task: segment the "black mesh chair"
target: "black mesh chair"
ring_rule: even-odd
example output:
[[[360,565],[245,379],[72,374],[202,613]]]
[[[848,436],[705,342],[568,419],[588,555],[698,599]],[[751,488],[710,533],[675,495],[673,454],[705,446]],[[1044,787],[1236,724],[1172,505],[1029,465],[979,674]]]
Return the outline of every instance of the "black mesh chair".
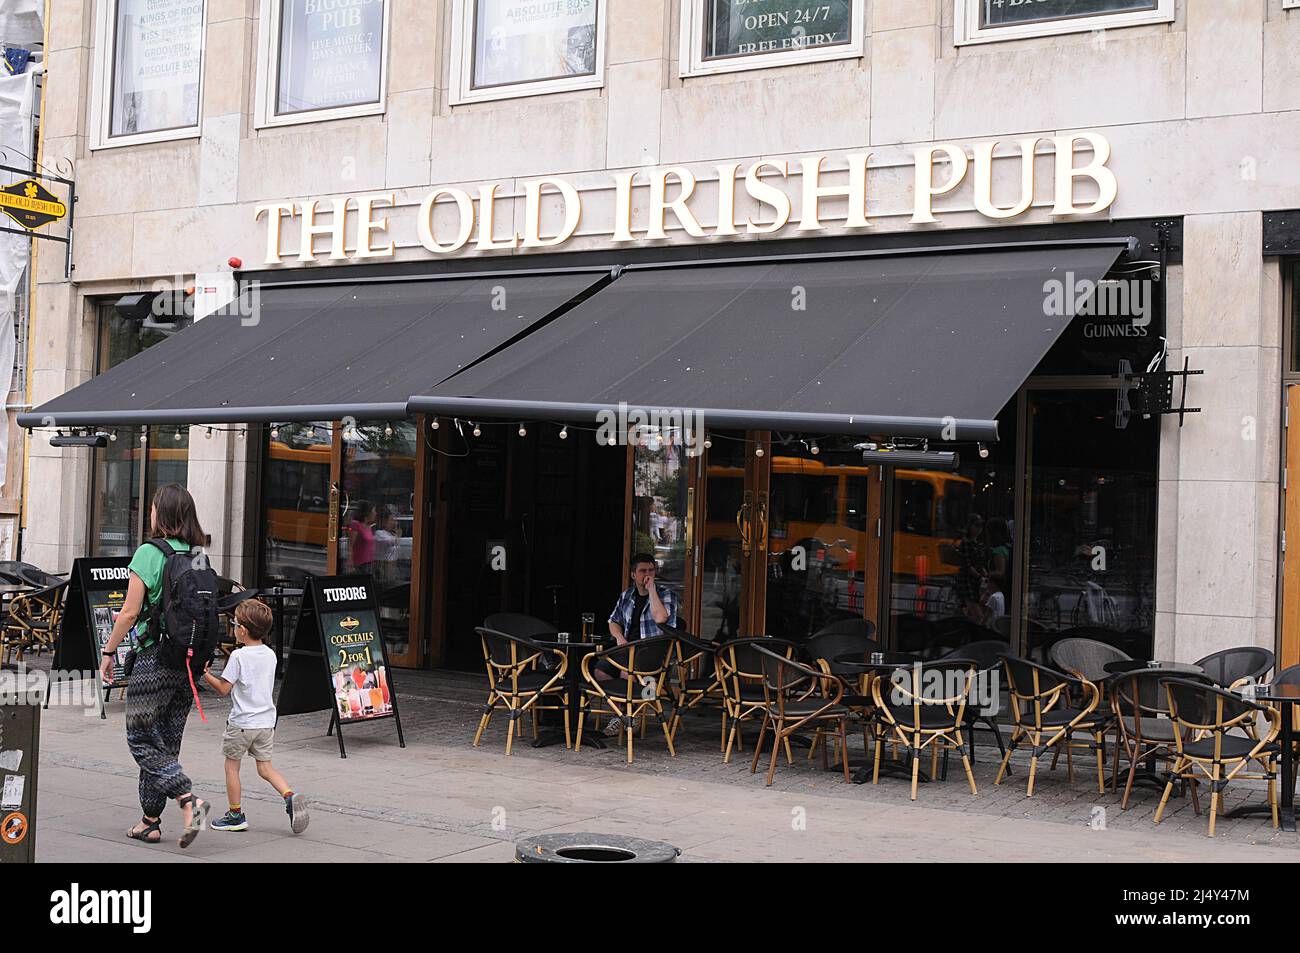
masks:
[[[908,749],[911,759],[911,799],[916,800],[920,760],[925,749],[931,749],[932,775],[937,767],[939,751],[957,751],[961,757],[972,795],[977,793],[967,746],[962,733],[965,723],[967,703],[977,670],[973,661],[955,659],[915,664],[905,671],[905,678],[875,679],[872,686],[873,699],[881,716],[880,724],[886,733],[891,733]],[[881,744],[878,738],[875,748],[872,783],[878,783],[880,763]]]
[[[1300,685],[1300,663],[1283,669],[1276,674],[1272,681],[1274,685]],[[1292,742],[1295,755],[1300,755],[1300,706],[1291,706],[1292,716]],[[1297,779],[1293,775],[1293,786]]]
[[[976,686],[985,681],[998,690],[991,692],[994,698],[1001,699],[1002,658],[1010,652],[1010,644],[1001,640],[983,640],[958,646],[942,657],[941,661],[950,662],[965,660],[973,663],[976,668]],[[963,729],[970,738],[970,757],[973,764],[976,759],[974,740],[974,731],[976,724],[983,724],[993,735],[1001,757],[1005,757],[1006,749],[1002,733],[997,720],[999,712],[985,714],[979,705],[967,704]],[[1012,773],[1008,765],[1007,774]]]
[[[1273,668],[1276,660],[1272,651],[1259,647],[1250,646],[1232,648],[1213,653],[1197,661],[1197,665],[1204,669],[1206,675],[1218,685],[1226,689],[1230,689],[1245,680],[1259,681]]]
[[[522,613],[502,612],[487,616],[484,621],[484,627],[525,639],[550,638],[557,634],[557,629],[551,622]]]
[[[764,695],[762,721],[751,764],[751,773],[755,773],[767,731],[772,730],[772,748],[766,783],[772,785],[779,753],[784,744],[789,759],[789,738],[797,732],[813,729],[817,738],[832,728],[836,730],[841,752],[846,750],[846,720],[851,714],[850,709],[841,703],[844,693],[844,684],[837,676],[801,663],[759,644],[754,647],[761,673],[761,684]],[[845,782],[851,781],[847,756],[841,759]],[[826,745],[822,744],[823,767],[827,768]]]
[[[1104,793],[1104,736],[1108,727],[1106,714],[1097,711],[1101,693],[1096,685],[1085,679],[1074,678],[1029,660],[1008,655],[1002,659],[1010,696],[1014,727],[1007,751],[994,783],[1000,784],[1012,754],[1021,742],[1027,739],[1032,746],[1027,792],[1028,798],[1033,796],[1038,760],[1047,752],[1060,745],[1066,749],[1070,781],[1073,781],[1072,748],[1079,747],[1095,750],[1099,793]],[[1072,689],[1078,692],[1082,700],[1079,706],[1069,705],[1069,693]],[[1075,741],[1076,731],[1092,736],[1090,742]]]
[[[1195,786],[1201,780],[1209,780],[1211,793],[1209,836],[1214,837],[1216,819],[1223,801],[1222,792],[1229,782],[1239,777],[1267,780],[1267,797],[1272,810],[1273,828],[1279,825],[1275,764],[1278,748],[1275,742],[1281,726],[1281,715],[1275,709],[1249,701],[1222,689],[1187,679],[1164,679],[1170,714],[1178,729],[1175,733],[1176,760],[1154,819],[1158,825],[1176,780],[1185,780]],[[1260,715],[1268,720],[1270,728],[1261,738],[1232,734],[1235,729],[1253,728]],[[1249,774],[1245,771],[1252,761],[1258,761],[1261,773]]]
[[[727,730],[727,716],[716,662],[717,644],[696,638],[683,628],[660,624],[660,632],[676,639],[674,667],[677,677],[672,685],[674,700],[671,728],[674,739],[680,726],[683,712],[705,704],[717,703],[722,712],[722,722],[720,750],[725,749]]]
[[[733,749],[741,750],[738,746],[743,744],[742,723],[765,711],[766,697],[762,683],[763,676],[762,657],[757,649],[761,647],[776,651],[792,661],[797,656],[797,647],[790,641],[766,636],[734,638],[719,645],[717,653],[718,675],[726,708],[726,716],[730,719],[731,725],[724,751],[724,763],[729,763]]]
[[[554,709],[564,712],[566,747],[572,743],[568,718],[567,693],[563,687],[567,661],[564,651],[544,648],[527,639],[485,627],[475,629],[481,639],[489,681],[488,697],[473,743],[477,747],[496,707],[502,705],[507,709],[509,719],[505,753],[510,756],[513,738],[523,730],[519,720],[527,713],[533,713],[533,738],[537,737],[537,712],[543,709]],[[538,660],[549,655],[556,659],[556,668],[537,668]]]
[[[884,652],[884,645],[874,638],[876,626],[869,620],[855,618],[841,620],[824,627],[802,644],[804,653],[814,666],[843,679],[852,693],[844,696],[843,702],[857,714],[862,726],[864,746],[868,745],[868,737],[875,712],[869,695],[870,675],[859,667],[840,660],[847,655],[859,661],[872,652]],[[809,750],[808,757],[812,758],[823,737],[819,732]]]
[[[1121,751],[1130,763],[1120,809],[1127,810],[1139,762],[1152,770],[1158,760],[1171,766],[1175,760],[1177,726],[1170,714],[1167,692],[1162,684],[1169,676],[1159,670],[1138,670],[1113,678],[1110,689],[1110,703],[1115,719],[1117,740],[1111,790],[1117,787]],[[1209,685],[1211,681],[1201,675],[1189,680]],[[1194,802],[1197,793],[1194,786],[1192,792]]]
[[[633,764],[633,737],[636,719],[649,715],[653,716],[663,729],[670,755],[675,757],[672,733],[663,705],[672,700],[667,687],[668,673],[674,661],[676,640],[669,634],[629,641],[596,655],[588,655],[582,659],[582,673],[588,684],[584,694],[584,707],[580,709],[575,751],[581,748],[584,722],[589,707],[594,714],[608,713],[622,720],[622,733],[626,736],[627,764]],[[600,680],[591,667],[601,659],[615,668],[617,676]]]
[[[1048,653],[1051,664],[1059,670],[1074,673],[1100,686],[1110,677],[1104,666],[1110,662],[1131,660],[1131,656],[1110,644],[1090,638],[1070,637],[1054,643]]]

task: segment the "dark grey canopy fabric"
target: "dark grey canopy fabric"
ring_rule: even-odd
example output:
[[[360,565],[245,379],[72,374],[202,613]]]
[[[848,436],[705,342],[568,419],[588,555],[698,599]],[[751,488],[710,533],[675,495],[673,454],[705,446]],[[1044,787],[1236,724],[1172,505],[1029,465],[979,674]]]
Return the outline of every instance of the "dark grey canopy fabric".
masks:
[[[262,290],[256,316],[211,315],[63,395],[19,417],[22,427],[151,423],[208,423],[404,416],[408,397],[427,389],[520,334],[567,302],[608,278],[608,269],[547,275],[493,276],[368,284],[281,286]]]
[[[630,267],[606,288],[523,339],[410,401],[413,411],[467,414],[474,401],[531,403],[552,405],[731,409],[762,412],[733,419],[805,422],[815,414],[992,421],[1069,324],[1076,301],[1053,307],[1083,282],[1102,279],[1126,246],[1122,239],[851,257],[662,267]],[[1067,294],[1049,295],[1053,281],[1060,281]]]

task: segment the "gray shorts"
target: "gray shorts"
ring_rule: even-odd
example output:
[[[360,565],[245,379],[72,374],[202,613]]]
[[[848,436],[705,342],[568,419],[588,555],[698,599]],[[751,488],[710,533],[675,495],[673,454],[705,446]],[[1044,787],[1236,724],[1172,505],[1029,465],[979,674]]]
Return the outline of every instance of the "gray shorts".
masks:
[[[222,739],[222,751],[225,758],[232,760],[240,760],[248,753],[258,762],[270,762],[272,758],[274,728],[256,728],[242,729],[227,723]]]

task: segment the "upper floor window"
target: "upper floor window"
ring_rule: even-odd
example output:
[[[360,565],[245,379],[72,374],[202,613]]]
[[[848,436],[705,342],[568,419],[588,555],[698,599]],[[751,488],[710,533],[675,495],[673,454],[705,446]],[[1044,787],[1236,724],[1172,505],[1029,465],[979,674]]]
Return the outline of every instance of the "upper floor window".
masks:
[[[94,88],[98,91],[92,102],[92,143],[95,148],[198,136],[199,132],[206,0],[102,0],[97,9]]]
[[[863,0],[682,0],[681,75],[701,75],[863,55]]]
[[[259,58],[257,120],[259,126],[306,122],[383,112],[385,102],[389,5],[388,0],[262,0],[261,15],[263,49]]]
[[[1099,30],[1109,28],[1174,20],[1174,0],[956,0],[955,41],[958,45],[1017,38]]]
[[[603,85],[605,0],[457,0],[453,16],[452,103],[461,103],[596,87]]]

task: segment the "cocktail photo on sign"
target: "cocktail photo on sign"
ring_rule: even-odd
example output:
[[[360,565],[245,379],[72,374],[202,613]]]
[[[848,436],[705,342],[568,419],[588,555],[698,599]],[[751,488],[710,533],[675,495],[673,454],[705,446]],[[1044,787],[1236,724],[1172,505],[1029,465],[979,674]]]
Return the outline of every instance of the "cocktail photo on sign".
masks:
[[[393,710],[376,616],[370,610],[322,613],[322,625],[328,650],[326,656],[340,720],[361,720],[391,714]]]

